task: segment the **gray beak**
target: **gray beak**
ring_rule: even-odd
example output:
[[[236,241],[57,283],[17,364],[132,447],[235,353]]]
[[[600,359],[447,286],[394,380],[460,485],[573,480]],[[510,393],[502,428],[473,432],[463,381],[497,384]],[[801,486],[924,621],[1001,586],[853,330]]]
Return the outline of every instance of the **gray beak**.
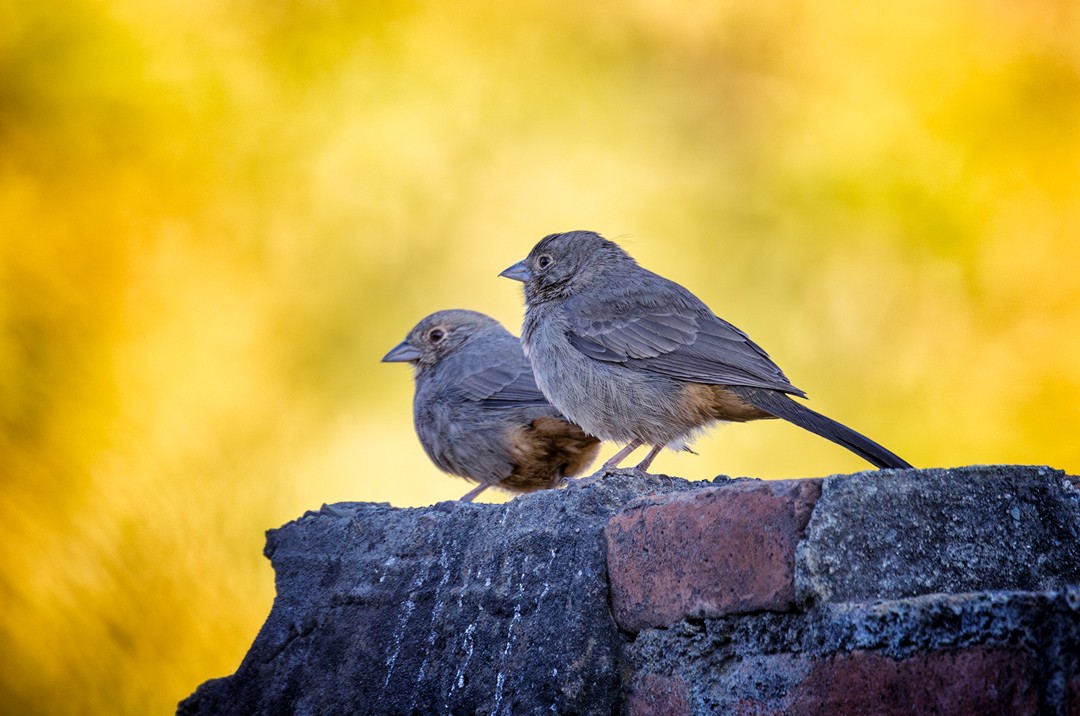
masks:
[[[532,278],[532,275],[524,260],[522,260],[501,272],[499,276],[522,282],[526,282]]]
[[[421,356],[421,352],[416,348],[406,342],[403,341],[387,353],[381,360],[381,362],[411,362],[419,360]]]

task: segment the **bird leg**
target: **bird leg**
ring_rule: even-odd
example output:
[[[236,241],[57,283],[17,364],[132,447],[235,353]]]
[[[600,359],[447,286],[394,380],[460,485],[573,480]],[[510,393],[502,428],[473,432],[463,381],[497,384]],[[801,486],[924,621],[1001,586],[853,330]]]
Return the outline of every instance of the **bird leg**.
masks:
[[[614,468],[632,452],[643,444],[642,440],[634,439],[603,464],[599,470],[591,476],[576,478],[565,478],[564,482],[568,483],[572,482],[582,486],[590,485],[603,477],[605,472]]]
[[[652,447],[648,454],[646,456],[634,469],[643,473],[647,473],[648,468],[656,457],[664,447],[664,445],[657,445]]]
[[[644,443],[638,439],[634,439],[602,465],[601,472],[613,469],[623,460]]]
[[[462,502],[471,502],[479,495],[490,486],[488,483],[483,483],[471,490],[458,500]]]

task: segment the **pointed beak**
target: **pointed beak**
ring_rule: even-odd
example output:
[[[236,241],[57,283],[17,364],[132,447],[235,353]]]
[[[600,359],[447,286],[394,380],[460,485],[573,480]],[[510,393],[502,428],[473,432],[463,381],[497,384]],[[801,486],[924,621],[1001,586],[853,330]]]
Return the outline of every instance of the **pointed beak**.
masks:
[[[421,356],[420,351],[408,343],[403,341],[387,353],[381,360],[381,362],[411,362],[419,360]]]
[[[501,272],[499,276],[522,282],[526,282],[531,279],[532,275],[524,260],[522,260]]]

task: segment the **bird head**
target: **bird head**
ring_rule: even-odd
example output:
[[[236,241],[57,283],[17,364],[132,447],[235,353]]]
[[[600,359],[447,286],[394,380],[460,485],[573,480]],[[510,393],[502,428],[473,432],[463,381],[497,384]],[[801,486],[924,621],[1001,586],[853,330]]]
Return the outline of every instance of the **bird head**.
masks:
[[[497,321],[481,313],[460,309],[453,309],[431,313],[412,328],[404,340],[392,349],[382,358],[382,362],[409,362],[419,374],[432,367],[467,343],[472,336],[492,330],[505,331]]]
[[[503,271],[500,276],[520,281],[524,284],[526,303],[530,305],[560,298],[566,298],[598,281],[607,280],[612,268],[635,261],[620,247],[593,231],[573,231],[548,235],[537,243],[526,258]]]

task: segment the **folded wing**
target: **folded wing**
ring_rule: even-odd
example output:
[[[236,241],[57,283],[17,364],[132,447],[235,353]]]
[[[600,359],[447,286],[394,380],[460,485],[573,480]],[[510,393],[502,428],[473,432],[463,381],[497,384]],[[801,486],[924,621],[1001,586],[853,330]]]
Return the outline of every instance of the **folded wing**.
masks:
[[[700,383],[757,387],[803,396],[804,392],[793,386],[764,350],[739,329],[714,315],[703,303],[684,288],[657,276],[658,281],[649,281],[650,292],[621,289],[605,302],[571,300],[566,304],[572,323],[567,335],[570,343],[582,353],[596,360],[621,363],[633,369]]]

